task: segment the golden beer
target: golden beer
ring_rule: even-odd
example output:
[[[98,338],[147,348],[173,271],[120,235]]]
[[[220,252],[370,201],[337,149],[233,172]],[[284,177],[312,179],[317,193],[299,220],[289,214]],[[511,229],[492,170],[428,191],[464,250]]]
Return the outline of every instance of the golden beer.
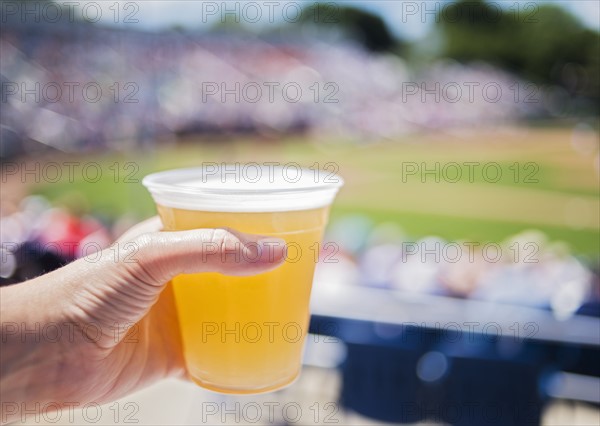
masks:
[[[290,383],[299,375],[304,341],[308,330],[311,286],[323,232],[328,219],[329,205],[341,183],[334,185],[319,184],[305,179],[301,186],[279,181],[275,188],[270,187],[271,182],[263,182],[258,186],[239,181],[224,185],[220,190],[229,193],[230,197],[217,198],[221,181],[199,184],[197,179],[193,184],[188,178],[187,189],[193,188],[204,194],[187,194],[186,198],[162,197],[154,192],[151,183],[144,182],[153,194],[165,231],[228,227],[242,232],[277,237],[285,240],[287,247],[287,259],[276,269],[253,276],[228,276],[218,273],[181,274],[172,281],[187,369],[193,380],[203,387],[225,393],[254,393],[275,390]],[[313,194],[316,188],[321,188],[321,194]],[[192,204],[195,197],[198,204]]]

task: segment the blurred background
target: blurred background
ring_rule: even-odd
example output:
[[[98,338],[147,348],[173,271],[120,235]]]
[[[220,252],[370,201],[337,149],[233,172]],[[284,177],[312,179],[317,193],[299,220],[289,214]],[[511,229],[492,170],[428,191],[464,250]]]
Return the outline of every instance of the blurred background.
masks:
[[[368,424],[391,423],[473,425],[600,425],[600,369],[597,362],[600,345],[600,174],[600,5],[590,1],[360,1],[344,2],[76,1],[0,1],[0,32],[1,285],[18,283],[108,246],[124,229],[156,213],[151,199],[139,182],[152,171],[214,163],[276,162],[329,170],[345,177],[346,185],[335,203],[315,279],[313,313],[302,378],[288,389],[260,397],[224,397],[178,382],[164,382],[123,400],[121,417],[106,409],[100,425],[136,419],[143,424],[324,424]],[[278,408],[270,418],[265,402],[300,406],[302,417]],[[242,408],[263,406],[260,417]],[[222,414],[226,409],[237,410],[239,416]],[[80,412],[77,422],[90,423]]]

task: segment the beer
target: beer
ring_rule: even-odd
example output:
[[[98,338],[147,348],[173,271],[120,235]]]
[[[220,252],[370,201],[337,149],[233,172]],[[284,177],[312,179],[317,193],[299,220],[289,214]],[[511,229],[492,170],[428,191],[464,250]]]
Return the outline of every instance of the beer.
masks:
[[[213,191],[219,192],[221,181],[203,185],[189,180],[180,187],[195,188],[204,193],[174,199],[153,193],[165,231],[228,227],[242,232],[277,237],[286,241],[287,255],[285,261],[276,269],[253,276],[228,276],[218,273],[183,274],[174,278],[172,282],[187,368],[192,379],[203,387],[225,393],[256,393],[277,389],[292,382],[299,375],[304,340],[308,331],[310,291],[323,231],[328,219],[329,205],[341,183],[330,185],[327,197],[310,192],[327,185],[309,182],[305,179],[301,190],[289,192],[293,185],[286,182],[262,182],[259,187],[240,181],[223,185],[222,191],[230,190],[230,196],[215,200]]]

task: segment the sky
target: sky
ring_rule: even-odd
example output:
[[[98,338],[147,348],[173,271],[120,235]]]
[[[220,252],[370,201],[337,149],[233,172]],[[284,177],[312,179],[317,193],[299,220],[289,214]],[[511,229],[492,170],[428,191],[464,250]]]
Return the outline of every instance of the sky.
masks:
[[[103,9],[99,19],[100,23],[124,26],[131,25],[141,29],[153,29],[166,28],[178,25],[188,28],[206,28],[219,21],[226,12],[238,7],[245,25],[268,25],[272,22],[294,21],[299,7],[314,2],[309,0],[303,1],[282,0],[256,1],[249,0],[239,1],[157,0],[132,1],[126,0],[106,1],[80,0],[87,16],[95,16],[95,6],[100,4]],[[417,39],[424,36],[434,21],[434,13],[436,9],[443,11],[447,4],[447,0],[435,1],[369,0],[355,0],[343,2],[372,11],[382,16],[394,34],[404,39]],[[539,1],[515,0],[492,0],[487,3],[510,10],[517,19],[535,18],[536,6],[546,3],[559,4],[569,10],[587,26],[591,28],[600,29],[600,2],[596,0],[577,0]],[[334,9],[327,9],[323,13],[331,13],[335,16]],[[86,6],[87,2],[96,4],[91,6]]]

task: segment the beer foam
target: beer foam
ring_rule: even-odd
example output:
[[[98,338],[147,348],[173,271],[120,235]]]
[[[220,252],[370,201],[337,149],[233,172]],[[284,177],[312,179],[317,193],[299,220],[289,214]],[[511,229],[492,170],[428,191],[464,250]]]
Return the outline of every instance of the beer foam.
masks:
[[[212,163],[209,166],[172,170],[150,174],[143,179],[142,183],[150,192],[155,202],[161,206],[188,210],[232,212],[265,212],[305,210],[323,207],[332,203],[339,189],[343,184],[343,179],[333,172],[323,170],[286,166],[259,165],[255,163],[230,165],[226,164],[219,165]]]

